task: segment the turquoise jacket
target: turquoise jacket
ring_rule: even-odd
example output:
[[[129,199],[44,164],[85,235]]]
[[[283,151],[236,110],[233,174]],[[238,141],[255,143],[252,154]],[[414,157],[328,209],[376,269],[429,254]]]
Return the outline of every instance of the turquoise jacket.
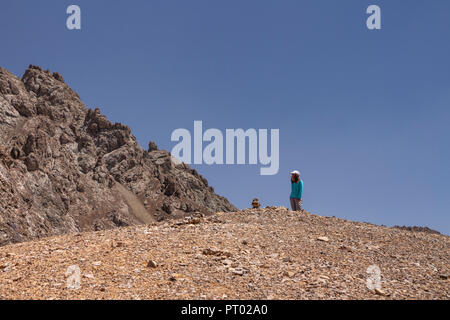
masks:
[[[301,180],[297,183],[292,183],[291,181],[291,193],[290,198],[298,199],[302,199],[303,187],[303,181]]]

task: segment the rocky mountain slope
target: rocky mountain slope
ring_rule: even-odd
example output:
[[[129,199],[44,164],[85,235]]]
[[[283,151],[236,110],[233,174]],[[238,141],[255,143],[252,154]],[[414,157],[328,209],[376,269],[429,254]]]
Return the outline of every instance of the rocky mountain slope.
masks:
[[[206,217],[164,221],[141,226],[134,226],[112,230],[66,235],[0,247],[0,299],[272,299],[439,299],[446,300],[450,298],[450,240],[449,236],[403,230],[290,211],[285,208],[265,208],[218,214]],[[379,268],[379,288],[366,285],[375,284]]]
[[[34,238],[71,232],[108,229],[119,226],[135,225],[173,217],[196,214],[202,215],[219,211],[231,211],[236,209],[226,199],[217,195],[204,178],[184,164],[175,164],[168,152],[158,150],[154,143],[149,143],[149,150],[142,150],[126,125],[110,122],[98,110],[87,109],[76,93],[67,86],[61,74],[44,71],[39,67],[30,66],[21,79],[0,67],[0,245],[28,240]]]

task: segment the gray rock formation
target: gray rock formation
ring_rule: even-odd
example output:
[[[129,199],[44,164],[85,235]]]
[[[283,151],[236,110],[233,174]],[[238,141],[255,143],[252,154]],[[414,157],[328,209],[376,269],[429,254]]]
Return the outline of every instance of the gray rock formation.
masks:
[[[72,232],[95,230],[146,223],[169,218],[181,217],[195,213],[208,214],[220,211],[226,212],[237,210],[226,198],[216,195],[205,179],[185,164],[172,161],[170,153],[158,149],[153,142],[147,151],[141,149],[128,126],[118,123],[112,123],[98,110],[87,109],[77,94],[66,85],[61,75],[44,71],[39,67],[29,66],[21,80],[0,67],[0,245],[41,237]]]

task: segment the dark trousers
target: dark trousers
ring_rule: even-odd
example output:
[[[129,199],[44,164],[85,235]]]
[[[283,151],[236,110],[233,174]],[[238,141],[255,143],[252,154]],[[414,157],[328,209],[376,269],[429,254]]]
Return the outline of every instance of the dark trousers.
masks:
[[[294,198],[290,198],[290,202],[292,209],[292,211],[302,211],[301,204],[301,199]]]

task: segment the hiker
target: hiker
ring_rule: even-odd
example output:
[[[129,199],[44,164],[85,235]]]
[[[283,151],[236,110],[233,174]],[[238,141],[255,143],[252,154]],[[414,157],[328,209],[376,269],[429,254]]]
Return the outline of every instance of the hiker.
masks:
[[[301,205],[302,205],[303,182],[300,178],[300,174],[299,171],[295,170],[295,171],[291,172],[291,190],[290,201],[292,209],[292,211],[302,211]]]

